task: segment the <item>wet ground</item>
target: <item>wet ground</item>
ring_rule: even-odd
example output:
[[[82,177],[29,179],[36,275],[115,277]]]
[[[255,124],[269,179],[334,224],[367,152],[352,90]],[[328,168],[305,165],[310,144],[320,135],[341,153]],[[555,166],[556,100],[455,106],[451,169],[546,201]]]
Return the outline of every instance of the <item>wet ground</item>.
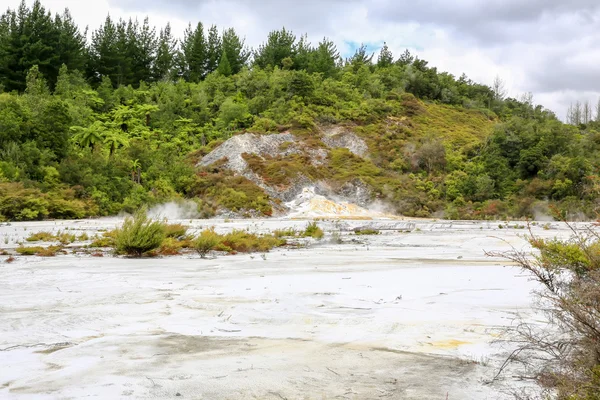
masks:
[[[530,319],[539,317],[531,307],[532,282],[517,269],[500,260],[486,257],[484,251],[528,248],[517,223],[499,229],[498,223],[411,221],[346,221],[320,223],[327,236],[300,249],[279,249],[266,254],[223,256],[204,260],[194,255],[149,259],[129,259],[109,256],[65,255],[52,258],[20,257],[8,265],[0,256],[0,398],[15,399],[154,399],[171,398],[204,399],[509,399],[504,389],[521,384],[508,378],[488,385],[509,349],[492,344],[504,327],[512,325],[517,315]],[[100,220],[16,224],[0,226],[1,247],[9,249],[32,232],[70,228],[74,232],[93,232],[116,225],[119,220]],[[184,221],[195,229],[215,225],[219,232],[241,227],[263,232],[282,227],[304,227],[306,220],[210,221]],[[543,229],[540,224],[532,228],[535,234],[548,237],[569,235],[564,226],[554,223]],[[378,236],[355,236],[350,229],[367,223],[386,229]]]

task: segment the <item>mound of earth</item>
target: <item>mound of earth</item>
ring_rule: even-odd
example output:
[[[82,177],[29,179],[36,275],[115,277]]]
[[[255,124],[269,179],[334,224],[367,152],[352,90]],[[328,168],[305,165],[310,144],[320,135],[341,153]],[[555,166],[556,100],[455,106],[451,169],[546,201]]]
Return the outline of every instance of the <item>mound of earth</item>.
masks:
[[[333,184],[325,179],[314,179],[307,170],[322,171],[327,168],[327,162],[331,150],[345,148],[356,157],[367,158],[368,146],[364,141],[348,128],[335,126],[325,129],[316,137],[299,137],[288,132],[264,135],[249,133],[234,136],[219,146],[200,160],[198,166],[206,167],[221,161],[223,167],[250,180],[262,189],[271,198],[279,200],[278,210],[282,203],[287,209],[282,212],[305,213],[317,216],[343,216],[374,217],[373,212],[365,209],[373,201],[370,187],[359,179],[349,178],[345,182]],[[262,171],[253,170],[247,160],[252,157],[269,167],[275,162],[285,165],[289,159],[290,164],[299,159],[307,165],[296,165],[297,170],[290,176],[286,176],[287,180],[284,184],[280,182],[274,183],[272,177]],[[279,174],[278,168],[271,168],[270,174]],[[340,199],[334,202],[333,198]]]

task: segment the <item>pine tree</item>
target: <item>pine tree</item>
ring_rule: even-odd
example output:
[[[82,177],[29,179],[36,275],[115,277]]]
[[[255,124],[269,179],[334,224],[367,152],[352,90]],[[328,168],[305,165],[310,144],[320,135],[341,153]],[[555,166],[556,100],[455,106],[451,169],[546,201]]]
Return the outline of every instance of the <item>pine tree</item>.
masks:
[[[121,83],[120,74],[121,70],[119,66],[120,60],[120,50],[117,43],[118,37],[117,27],[113,22],[109,14],[102,26],[92,33],[92,39],[89,49],[90,59],[90,63],[88,72],[88,76],[92,82],[99,83],[103,80],[103,77],[108,77],[111,81],[113,85],[117,85]]]
[[[228,59],[227,54],[224,50],[223,52],[217,69],[217,72],[224,76],[229,76],[233,73],[232,72],[231,66]]]
[[[229,28],[222,33],[222,50],[227,53],[227,58],[231,66],[232,74],[236,74],[241,71],[248,61],[251,53],[245,46],[245,41],[239,37],[233,28]]]
[[[402,66],[411,65],[414,61],[415,59],[408,49],[405,49],[404,53],[402,54],[396,62],[397,64]]]
[[[83,72],[86,65],[86,31],[82,34],[79,30],[78,26],[72,18],[68,9],[66,9],[63,14],[55,16],[55,24],[59,30],[59,37],[58,52],[60,65],[66,65],[71,70],[77,70]]]
[[[160,29],[155,62],[153,68],[153,80],[157,81],[165,79],[170,79],[174,78],[175,72],[174,70],[176,61],[176,48],[177,46],[176,41],[172,36],[170,24],[167,24],[164,29]]]
[[[316,48],[311,53],[308,68],[308,72],[313,73],[322,73],[324,77],[331,77],[336,74],[340,60],[340,56],[334,43],[326,38],[323,39]]]
[[[282,61],[287,58],[294,59],[296,54],[296,38],[294,34],[282,27],[282,30],[276,31],[271,31],[268,36],[266,43],[260,45],[258,49],[255,53],[254,64],[261,68],[274,67],[282,67]]]
[[[129,47],[128,56],[132,58],[132,81],[128,83],[138,86],[141,80],[146,82],[151,81],[153,75],[152,70],[155,62],[157,45],[156,32],[155,28],[150,26],[147,16],[140,27],[137,22],[133,25],[133,29],[128,33]]]
[[[347,65],[351,65],[352,69],[355,73],[364,65],[371,65],[374,54],[368,55],[367,48],[364,44],[360,44],[362,45],[356,50],[354,55],[346,61]]]
[[[206,74],[210,73],[216,70],[219,65],[223,53],[222,44],[221,38],[217,27],[214,25],[209,29],[208,34],[206,56],[206,63],[205,68]]]
[[[185,62],[184,73],[185,79],[192,82],[199,82],[205,75],[205,70],[207,55],[207,44],[205,39],[203,26],[201,22],[199,22],[193,31],[190,24],[184,34],[184,39],[182,43],[183,57]]]
[[[392,53],[389,49],[385,41],[378,57],[377,66],[380,68],[384,68],[392,65],[394,62],[393,54]]]
[[[37,65],[40,71],[49,81],[50,85],[54,87],[61,64],[61,48],[60,43],[62,26],[57,23],[58,18],[53,19],[41,4],[39,0],[35,0],[30,10],[23,0],[16,11],[8,10],[2,17],[0,21],[0,82],[6,90],[14,90],[21,91],[25,90],[27,73],[33,66]],[[65,35],[69,34],[65,30]]]

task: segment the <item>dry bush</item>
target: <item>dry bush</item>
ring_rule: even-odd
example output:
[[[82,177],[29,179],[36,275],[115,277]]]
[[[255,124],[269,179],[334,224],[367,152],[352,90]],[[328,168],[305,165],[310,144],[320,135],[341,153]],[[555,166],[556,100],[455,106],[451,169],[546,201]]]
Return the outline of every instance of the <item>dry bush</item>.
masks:
[[[599,225],[589,226],[581,230],[567,223],[573,234],[569,240],[547,239],[538,238],[529,230],[529,243],[538,251],[534,254],[515,250],[505,253],[491,253],[487,255],[503,257],[515,263],[531,275],[534,280],[541,284],[541,289],[535,293],[542,309],[547,315],[550,326],[541,326],[531,323],[521,323],[513,331],[512,342],[518,345],[501,370],[513,362],[519,362],[526,366],[530,374],[542,387],[550,388],[556,392],[556,398],[560,400],[600,400],[600,235],[597,229]]]

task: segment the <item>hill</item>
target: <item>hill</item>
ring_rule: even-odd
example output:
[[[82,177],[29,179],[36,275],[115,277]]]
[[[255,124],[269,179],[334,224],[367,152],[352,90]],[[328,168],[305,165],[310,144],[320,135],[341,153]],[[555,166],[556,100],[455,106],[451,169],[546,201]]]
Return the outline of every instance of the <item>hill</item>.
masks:
[[[220,33],[199,24],[180,41],[168,36],[166,26],[159,36],[145,24],[109,20],[93,34],[93,41],[87,43],[67,13],[52,19],[37,0],[32,8],[7,11],[0,23],[0,220],[23,220],[111,215],[145,206],[184,199],[196,201],[199,216],[230,215],[267,216],[285,212],[285,204],[308,187],[314,187],[318,194],[336,196],[366,207],[376,201],[391,212],[408,216],[480,219],[540,217],[550,213],[550,207],[572,218],[595,218],[598,208],[598,165],[600,138],[598,121],[575,125],[562,124],[552,112],[534,104],[528,95],[519,100],[504,97],[500,80],[491,87],[443,72],[407,52],[395,58],[385,46],[375,62],[363,46],[345,61],[327,38],[315,46],[285,30],[272,32],[259,49],[248,49],[233,28]],[[22,52],[28,43],[42,43],[61,57]],[[59,42],[50,41],[58,37],[78,43],[64,54]],[[49,35],[21,35],[31,26],[47,29]],[[120,33],[109,37],[107,31]]]

